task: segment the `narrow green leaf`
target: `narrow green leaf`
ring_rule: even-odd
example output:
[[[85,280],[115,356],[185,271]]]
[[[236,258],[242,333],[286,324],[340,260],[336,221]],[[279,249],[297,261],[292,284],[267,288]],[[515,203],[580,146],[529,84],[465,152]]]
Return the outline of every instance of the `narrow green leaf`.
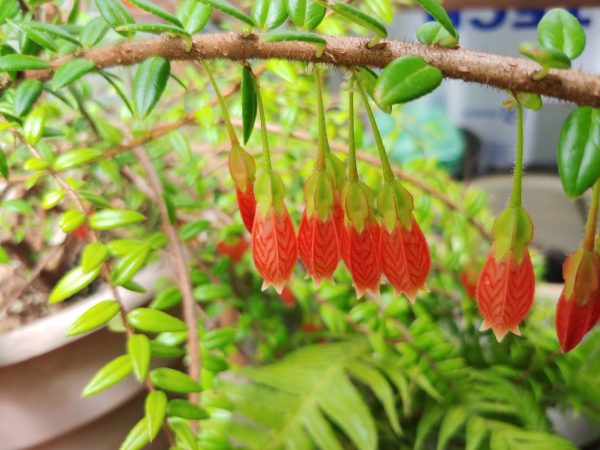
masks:
[[[438,87],[442,81],[443,77],[442,73],[438,68],[431,66],[422,58],[410,55],[398,58],[384,68],[379,77],[375,90],[375,98],[384,106],[389,106],[394,104],[408,102],[429,93]]]
[[[201,221],[189,222],[183,225],[179,230],[179,234],[181,238],[185,241],[195,238],[202,232],[210,228],[210,222],[206,220],[199,220]]]
[[[194,290],[194,299],[199,302],[207,302],[216,300],[221,299],[226,299],[230,298],[232,294],[231,287],[226,284],[207,284],[196,287]]]
[[[242,113],[243,131],[244,143],[247,143],[253,131],[257,113],[257,95],[253,79],[254,76],[248,67],[244,66],[242,70],[241,90],[242,96]]]
[[[177,418],[168,418],[168,424],[175,434],[185,450],[198,450],[198,445],[195,436],[190,427],[187,421]]]
[[[117,239],[107,243],[107,246],[110,252],[113,256],[124,256],[131,253],[142,249],[148,246],[148,242],[139,240]]]
[[[453,36],[458,40],[459,36],[451,20],[446,11],[442,5],[438,0],[415,0],[419,5],[433,17]]]
[[[156,357],[165,358],[178,358],[184,356],[186,352],[182,349],[178,347],[174,347],[165,345],[151,340],[151,352],[152,356]]]
[[[127,8],[122,4],[120,0],[95,0],[96,5],[100,13],[107,23],[114,29],[120,26],[135,23],[134,18]],[[127,37],[131,37],[133,33],[125,31],[116,31]]]
[[[179,319],[161,311],[148,308],[136,308],[128,313],[128,320],[133,327],[141,331],[155,333],[171,331],[186,331],[187,327],[185,323]]]
[[[564,191],[571,199],[583,194],[600,176],[600,110],[587,107],[582,107],[574,110],[567,118],[562,127],[558,147],[558,168]]]
[[[106,300],[95,304],[75,320],[71,326],[66,330],[65,334],[68,336],[75,336],[94,330],[107,324],[118,313],[120,308],[118,303],[114,300]]]
[[[73,44],[77,46],[82,46],[78,39],[62,28],[61,26],[48,23],[36,22],[24,22],[18,25],[27,31],[27,30],[31,30],[47,34],[55,38],[64,40]]]
[[[58,171],[62,171],[76,167],[81,166],[102,156],[103,153],[100,150],[88,148],[81,148],[79,149],[72,150],[58,156],[53,165],[53,168]]]
[[[145,378],[149,368],[151,355],[150,352],[150,343],[148,337],[142,334],[132,334],[128,340],[128,353],[131,359],[134,374],[139,381],[143,381]]]
[[[58,69],[54,74],[51,82],[54,89],[59,89],[69,85],[82,77],[91,71],[96,67],[95,63],[89,60],[81,58],[79,58],[67,62]]]
[[[390,0],[366,0],[367,6],[374,12],[377,17],[387,23],[391,23],[393,21],[394,13]]]
[[[175,205],[173,201],[168,193],[164,192],[162,195],[162,198],[166,208],[169,221],[170,224],[173,225],[177,223],[177,214]]]
[[[215,329],[208,332],[202,337],[201,342],[201,347],[206,350],[223,349],[235,341],[236,337],[236,330],[232,328],[224,328]]]
[[[82,253],[81,263],[82,271],[86,273],[90,272],[99,268],[102,263],[106,260],[109,255],[109,252],[107,246],[100,242],[94,242],[87,244]]]
[[[199,0],[203,3],[213,8],[221,11],[226,14],[231,16],[251,26],[256,26],[256,24],[252,18],[238,9],[236,7],[226,0]]]
[[[8,19],[15,17],[19,12],[20,8],[19,7],[18,0],[0,0],[0,25],[4,23]]]
[[[6,179],[8,179],[9,175],[9,169],[7,160],[4,151],[0,150],[0,174]]]
[[[155,106],[160,98],[166,86],[169,77],[170,69],[170,63],[166,58],[158,57],[149,57],[139,66],[134,78],[133,87],[133,96],[137,111],[143,117],[147,116]]]
[[[312,438],[320,449],[337,450],[344,450],[336,436],[336,435],[328,421],[323,415],[318,408],[313,407],[311,412],[310,410],[303,414],[302,420],[304,425]]]
[[[576,58],[583,52],[586,42],[586,37],[582,26],[574,15],[562,8],[555,8],[548,11],[539,22],[537,30],[539,42],[545,47],[562,53],[572,60]]]
[[[209,6],[194,0],[185,0],[180,6],[177,12],[177,16],[181,22],[185,30],[192,35],[197,33],[203,29],[210,19],[212,12],[212,8]]]
[[[4,247],[0,246],[0,264],[6,264],[10,263],[10,257]]]
[[[204,353],[202,356],[202,367],[203,369],[211,372],[216,373],[222,372],[228,370],[229,366],[228,362],[224,359],[214,354],[208,353]]]
[[[145,447],[150,440],[148,433],[147,419],[148,418],[144,417],[132,428],[119,448],[119,450],[140,450]]]
[[[145,216],[138,212],[129,210],[111,209],[105,209],[92,214],[89,220],[89,223],[92,228],[98,230],[111,230],[116,228],[138,223],[146,219]]]
[[[51,36],[46,33],[35,30],[28,27],[26,22],[16,22],[9,20],[8,23],[21,32],[28,42],[32,42],[44,48],[53,52],[57,52],[58,48],[55,41]],[[25,54],[25,46],[22,46],[22,50]]]
[[[168,402],[167,413],[168,411],[169,416],[173,416],[178,417],[189,420],[202,420],[206,419],[210,417],[209,413],[205,410],[194,404],[186,400],[180,399],[173,399]]]
[[[153,309],[164,310],[169,309],[181,303],[182,296],[181,291],[175,286],[169,286],[160,292],[151,303],[149,307]]]
[[[271,29],[279,27],[287,18],[287,7],[286,0],[255,0],[252,9],[252,16],[259,27],[265,29]]]
[[[70,24],[74,24],[76,23],[79,16],[80,10],[80,0],[74,0],[70,11],[67,19],[67,23]]]
[[[288,12],[290,20],[298,27],[310,30],[315,28],[320,24],[324,17],[326,12],[326,7],[315,0],[287,0]]]
[[[183,27],[183,26],[179,19],[173,15],[163,8],[147,0],[127,0],[132,4],[147,12],[168,22],[169,22],[178,27]]]
[[[147,430],[150,441],[154,440],[163,425],[167,409],[167,397],[165,393],[161,391],[156,390],[151,392],[150,392],[145,401],[145,417],[147,421]]]
[[[451,34],[438,22],[427,22],[419,27],[417,31],[417,38],[421,43],[429,45],[437,45],[449,48],[455,47],[458,43],[457,38]]]
[[[488,433],[485,419],[477,416],[473,416],[467,423],[466,428],[466,445],[465,450],[478,450],[483,448],[483,443]]]
[[[72,209],[63,213],[60,219],[58,224],[62,231],[66,233],[70,233],[76,229],[82,224],[83,224],[86,218],[85,214],[78,210]],[[84,269],[84,273],[89,271]]]
[[[109,27],[106,21],[101,17],[96,17],[86,24],[82,30],[80,36],[81,41],[84,47],[88,48],[93,47],[101,41],[109,30]]]
[[[323,48],[327,43],[325,39],[321,36],[317,34],[311,32],[299,31],[287,31],[280,31],[270,32],[263,35],[262,38],[265,42],[273,42],[296,41],[309,42],[307,43],[315,44],[319,48]]]
[[[118,285],[126,284],[131,281],[136,274],[143,266],[147,260],[150,252],[150,245],[145,245],[139,249],[126,255],[117,261],[111,273],[111,280],[113,284]]]
[[[57,189],[46,192],[42,200],[41,204],[42,208],[48,210],[53,208],[57,205],[64,199],[65,193],[63,189]]]
[[[29,144],[34,145],[41,139],[44,129],[46,116],[45,109],[42,105],[36,108],[27,116],[23,125],[23,135],[25,139]]]
[[[79,193],[85,200],[100,208],[110,208],[110,204],[105,198],[94,192],[86,190],[80,190]]]
[[[27,115],[31,110],[34,104],[40,96],[43,90],[43,84],[38,80],[28,79],[21,82],[15,91],[15,95],[13,103],[13,110],[16,115],[20,117]]]
[[[84,397],[88,397],[98,393],[108,388],[121,381],[131,373],[132,369],[131,359],[130,359],[129,355],[121,355],[108,363],[99,370],[85,387],[84,387],[82,395]]]
[[[439,423],[443,418],[445,411],[440,407],[429,407],[421,416],[416,431],[416,436],[414,444],[414,450],[420,450],[424,449],[427,437]]]
[[[464,424],[468,417],[467,411],[461,406],[457,405],[450,408],[446,413],[440,427],[437,446],[437,450],[442,450],[446,448],[453,435],[455,435]]]
[[[167,368],[158,368],[150,371],[150,378],[153,384],[160,389],[176,393],[186,394],[193,392],[201,392],[201,386],[188,375],[178,370]]]
[[[0,56],[0,71],[13,71],[36,70],[48,69],[49,67],[48,62],[40,58],[31,55],[13,54],[7,54],[9,55]]]
[[[376,19],[363,12],[355,7],[337,0],[328,6],[337,14],[369,30],[379,37],[382,38],[387,36],[387,31],[384,25]]]
[[[176,26],[168,24],[150,23],[135,23],[137,24],[122,25],[116,28],[117,31],[133,33],[140,32],[156,34],[160,34],[167,33],[181,37],[186,43],[186,50],[190,51],[193,44],[191,35],[185,30]]]
[[[83,289],[96,279],[99,273],[100,269],[98,268],[89,272],[84,273],[81,267],[77,266],[65,274],[54,287],[49,297],[49,303],[58,303],[72,296]]]
[[[111,85],[117,94],[121,99],[132,116],[135,115],[133,107],[130,101],[121,88],[117,83],[117,82],[110,77],[108,72],[100,71],[100,75]]]

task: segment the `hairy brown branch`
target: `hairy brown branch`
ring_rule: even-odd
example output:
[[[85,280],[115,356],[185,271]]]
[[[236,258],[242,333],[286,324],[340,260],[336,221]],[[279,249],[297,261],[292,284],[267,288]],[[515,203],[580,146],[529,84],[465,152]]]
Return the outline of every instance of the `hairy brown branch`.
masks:
[[[316,58],[314,45],[302,42],[262,42],[257,34],[245,37],[238,33],[198,34],[193,38],[193,49],[186,53],[183,41],[174,37],[126,42],[102,48],[88,50],[77,55],[95,62],[99,68],[136,64],[150,56],[162,56],[173,60],[224,59],[236,60],[257,59],[283,59],[312,62],[319,62],[347,67],[356,66],[384,67],[395,58],[405,55],[418,55],[441,70],[446,77],[477,83],[501,89],[531,92],[583,105],[600,107],[600,76],[575,70],[554,70],[542,80],[534,81],[531,76],[540,69],[536,63],[523,59],[461,49],[450,49],[394,40],[386,41],[375,48],[367,48],[368,40],[364,38],[328,36],[326,49],[322,57]],[[25,71],[25,78],[47,79],[51,77],[54,70],[75,56],[71,55],[50,61],[51,70]]]

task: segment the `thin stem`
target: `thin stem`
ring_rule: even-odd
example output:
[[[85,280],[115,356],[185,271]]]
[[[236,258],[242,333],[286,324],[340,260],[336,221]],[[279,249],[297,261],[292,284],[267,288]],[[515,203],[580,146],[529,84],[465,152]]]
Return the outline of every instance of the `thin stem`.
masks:
[[[266,120],[263,101],[260,86],[254,74],[250,69],[252,79],[255,89],[257,97],[258,108],[259,112],[261,129],[261,136],[263,155],[263,166],[266,172],[270,172],[272,168],[268,140],[268,136],[266,124]]]
[[[318,132],[318,154],[315,166],[317,170],[325,170],[326,166],[326,162],[325,158],[328,145],[326,135],[326,130],[324,113],[323,94],[322,90],[321,73],[317,65],[315,65],[313,71],[317,92],[317,110]]]
[[[513,186],[510,198],[509,205],[511,207],[521,207],[522,189],[523,163],[523,108],[520,103],[516,102],[517,120],[517,138],[515,156],[515,165],[513,177]]]
[[[595,246],[595,240],[597,225],[600,196],[600,178],[593,184],[592,196],[588,213],[583,243],[582,246],[585,251],[593,251]]]
[[[207,62],[201,59],[201,63],[204,69],[207,74],[212,85],[216,95],[223,114],[224,120],[230,139],[232,146],[239,146],[239,141],[236,134],[235,130],[231,122],[227,107],[221,94],[213,74]]]
[[[357,182],[359,178],[357,169],[355,136],[354,125],[354,117],[355,113],[354,108],[354,77],[351,77],[349,82],[348,101],[348,106],[349,144],[348,160],[349,162],[349,181],[352,183]]]
[[[384,180],[386,182],[393,181],[395,177],[386,152],[380,133],[367,96],[360,82],[357,80],[357,86],[366,110],[372,129],[382,168]]]

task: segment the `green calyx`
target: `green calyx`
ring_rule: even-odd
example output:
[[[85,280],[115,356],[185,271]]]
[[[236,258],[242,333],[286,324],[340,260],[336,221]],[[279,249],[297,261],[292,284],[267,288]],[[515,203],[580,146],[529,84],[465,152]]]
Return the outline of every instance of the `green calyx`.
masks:
[[[285,209],[284,201],[285,193],[285,187],[281,178],[278,174],[271,171],[262,171],[257,174],[254,192],[257,205],[257,211],[263,218],[268,212],[272,206],[278,214]]]
[[[600,255],[594,251],[587,251],[582,248],[577,251],[568,257],[563,266],[563,274],[565,281],[565,296],[567,300],[575,299],[579,305],[583,306],[596,297],[600,291]]]
[[[524,208],[518,206],[516,207],[508,207],[498,215],[494,223],[492,231],[495,256],[497,260],[501,260],[511,251],[517,261],[520,264],[529,244],[533,237],[533,225],[530,217]]]
[[[412,195],[404,188],[399,179],[394,179],[384,183],[378,197],[378,210],[382,217],[382,222],[390,234],[393,230],[399,220],[405,228],[410,229],[412,224],[412,213],[414,206]]]
[[[229,161],[228,161],[230,173],[237,188],[243,192],[247,192],[248,188],[254,184],[256,169],[256,165],[253,156],[251,155],[239,145],[233,145],[229,154]]]
[[[333,179],[334,185],[335,190],[340,191],[343,189],[346,181],[346,173],[344,163],[335,155],[331,151],[327,151],[326,156],[326,171],[330,174]]]
[[[327,220],[333,207],[334,199],[334,181],[331,175],[327,171],[316,169],[313,173],[307,180],[304,187],[306,202],[306,214],[310,218],[315,210],[322,221]]]
[[[371,189],[363,182],[358,181],[346,183],[343,193],[343,203],[345,207],[346,215],[358,233],[362,233],[367,221],[373,218],[373,208],[374,198]]]

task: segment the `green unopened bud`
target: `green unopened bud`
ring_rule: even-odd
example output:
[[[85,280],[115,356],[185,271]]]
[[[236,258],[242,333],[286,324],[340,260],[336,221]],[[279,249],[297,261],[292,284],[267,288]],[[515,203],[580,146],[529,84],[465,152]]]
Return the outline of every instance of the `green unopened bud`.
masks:
[[[256,178],[254,192],[257,205],[257,211],[264,217],[268,212],[270,207],[274,207],[277,212],[281,212],[284,208],[285,187],[281,178],[277,173],[270,171],[261,171]]]
[[[232,177],[237,188],[243,192],[247,192],[248,188],[254,184],[256,168],[256,165],[253,156],[251,155],[239,145],[234,145],[229,152],[229,169]]]
[[[346,215],[358,233],[362,233],[366,222],[373,214],[373,194],[370,188],[365,183],[358,181],[359,182],[347,183],[344,191],[344,195],[343,199]]]
[[[385,183],[378,197],[378,209],[382,217],[383,224],[390,233],[394,230],[397,221],[400,221],[405,228],[410,229],[412,224],[412,212],[414,207],[412,195],[404,188],[399,180],[396,179]]]
[[[311,176],[307,180],[304,187],[306,202],[306,212],[308,217],[312,216],[315,209],[322,221],[326,220],[332,210],[334,199],[334,183],[330,174],[322,170],[315,170]]]
[[[502,259],[508,252],[512,252],[518,264],[521,262],[528,245],[531,241],[533,237],[533,225],[529,215],[523,207],[508,207],[499,214],[494,223],[492,232],[493,236],[495,255],[498,260]]]
[[[346,182],[346,172],[344,164],[337,156],[330,152],[328,152],[326,156],[327,163],[326,166],[326,171],[332,176],[334,184],[334,188],[339,191],[343,189]]]
[[[594,300],[600,290],[600,255],[596,252],[581,249],[568,256],[563,266],[563,275],[565,282],[565,296],[569,301],[573,296],[580,306],[586,305],[589,301]]]

